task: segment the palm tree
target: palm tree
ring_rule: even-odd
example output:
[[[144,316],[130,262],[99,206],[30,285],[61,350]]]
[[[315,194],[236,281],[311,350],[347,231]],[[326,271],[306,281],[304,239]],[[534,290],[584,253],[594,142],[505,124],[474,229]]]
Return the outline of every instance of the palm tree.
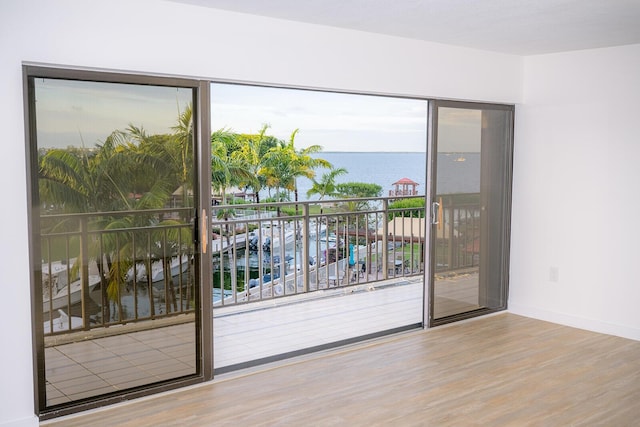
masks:
[[[131,183],[130,168],[131,160],[127,152],[125,132],[115,131],[106,139],[104,143],[91,150],[83,149],[75,150],[53,149],[48,151],[40,158],[39,179],[40,199],[52,204],[56,204],[68,213],[87,212],[102,212],[116,210],[129,202],[128,191]]]
[[[142,151],[151,153],[163,159],[166,164],[163,174],[168,184],[164,192],[164,197],[156,200],[152,203],[145,202],[150,196],[160,194],[157,190],[144,193],[136,210],[161,208],[166,205],[168,191],[177,188],[181,189],[182,207],[192,206],[191,192],[189,190],[193,188],[193,112],[192,105],[188,104],[184,111],[178,113],[176,124],[171,128],[173,132],[169,135],[155,135],[149,136],[132,126],[127,129],[128,133],[136,137],[138,143],[137,148]],[[164,271],[167,308],[172,304],[174,311],[178,309],[174,287],[174,283],[171,277],[171,261],[176,255],[181,263],[184,252],[191,253],[193,249],[188,236],[189,232],[183,227],[179,227],[188,221],[189,214],[185,212],[181,220],[165,219],[153,225],[164,231],[156,232],[144,237],[150,238],[153,244],[148,247],[152,251],[139,254],[132,254],[135,259],[143,258],[146,271],[151,271],[151,264],[156,261],[161,261]],[[147,273],[147,285],[150,293],[152,278]],[[148,217],[147,224],[132,225],[137,227],[148,226]],[[156,180],[155,174],[151,173],[147,175]],[[154,307],[151,303],[151,315],[154,315]],[[129,250],[126,244],[122,250]]]
[[[166,174],[162,172],[170,169],[162,157],[140,148],[140,142],[146,138],[145,130],[130,126],[130,132],[115,131],[93,149],[51,149],[41,157],[39,171],[39,190],[41,200],[56,206],[68,213],[94,212],[107,214],[93,216],[89,228],[93,230],[108,230],[121,225],[122,219],[107,212],[127,210],[140,210],[161,207],[171,194]],[[118,297],[121,270],[125,267],[112,260],[121,260],[117,253],[117,248],[126,245],[126,237],[121,236],[125,241],[113,241],[111,233],[101,233],[102,237],[88,242],[91,257],[96,263],[101,280],[103,319],[107,322],[111,317],[108,301]],[[61,229],[73,227],[70,221],[63,220],[54,226]],[[79,263],[90,261],[78,259]],[[139,216],[138,221],[145,220]]]
[[[342,167],[340,168],[333,168],[328,172],[323,174],[319,182],[312,178],[313,185],[307,192],[307,197],[314,195],[319,195],[319,200],[323,200],[326,197],[334,197],[338,194],[335,181],[338,176],[347,174],[347,169]]]
[[[231,187],[239,184],[243,182],[251,181],[254,177],[247,164],[241,156],[233,155],[238,148],[237,135],[232,133],[225,129],[221,129],[211,134],[211,162],[212,184],[217,192],[222,196],[222,204],[226,206],[226,191]]]
[[[239,149],[233,152],[232,156],[243,163],[250,175],[249,179],[242,183],[253,190],[257,203],[260,203],[259,192],[266,183],[266,178],[264,174],[265,162],[265,155],[269,148],[277,145],[277,140],[270,136],[265,135],[269,125],[264,124],[257,135],[244,135],[238,136],[240,144]]]
[[[162,261],[164,284],[164,288],[166,293],[167,311],[172,307],[174,312],[178,310],[175,288],[171,269],[172,259],[176,256],[179,265],[188,261],[182,258],[185,252],[189,253],[192,248],[191,240],[192,240],[190,229],[183,227],[184,222],[170,219],[164,220],[157,224],[156,230],[153,234],[153,241],[158,243],[153,248],[157,250],[154,257]],[[151,274],[147,274],[148,287],[152,279],[150,278]]]
[[[315,176],[315,169],[319,167],[326,168],[332,168],[332,164],[323,159],[310,156],[322,151],[322,147],[319,145],[312,145],[297,151],[294,146],[294,141],[299,129],[295,129],[290,137],[289,144],[290,148],[295,154],[294,183],[294,201],[298,201],[297,177],[306,177],[312,180]]]
[[[228,221],[233,214],[231,209],[224,207],[227,203],[226,194],[227,189],[242,182],[247,182],[254,178],[243,159],[237,156],[233,156],[234,151],[237,150],[237,135],[223,129],[213,132],[211,139],[211,162],[212,184],[222,197],[222,203],[223,207],[217,211],[217,218],[225,221],[225,229],[224,233],[227,244],[228,258],[231,271],[232,282],[236,280],[235,267],[235,263],[231,262],[233,246],[231,245]]]
[[[191,104],[186,107],[184,111],[178,115],[178,120],[176,125],[172,127],[174,140],[175,144],[171,144],[178,150],[174,158],[174,164],[179,164],[179,175],[180,185],[183,191],[183,207],[189,206],[188,195],[188,191],[192,184],[192,172],[193,168],[191,167],[193,156],[192,152],[193,142],[193,110]]]
[[[338,193],[336,187],[335,179],[340,175],[347,174],[347,170],[341,167],[336,169],[332,168],[329,172],[324,174],[319,182],[314,179],[312,179],[313,186],[307,191],[307,198],[315,194],[319,194],[319,200],[323,200],[324,196],[335,197]],[[323,214],[323,204],[320,204],[320,213]]]
[[[122,306],[118,303],[120,299],[120,285],[125,282],[125,277],[140,259],[146,272],[146,282],[141,282],[147,289],[148,294],[152,296],[152,264],[157,261],[161,261],[164,269],[165,287],[169,277],[167,307],[173,302],[174,310],[177,310],[174,288],[170,270],[171,259],[176,255],[182,258],[180,254],[192,252],[191,235],[190,231],[179,225],[184,225],[184,221],[169,219],[158,221],[154,215],[144,215],[144,210],[161,208],[164,203],[163,198],[156,197],[161,193],[168,194],[169,186],[163,188],[155,188],[141,196],[130,208],[141,213],[114,218],[102,226],[105,232],[100,240],[96,239],[90,242],[90,253],[99,254],[104,253],[107,260],[108,272],[108,283],[106,287],[106,296],[103,292],[103,314],[107,320],[111,314],[108,305],[109,300],[117,303],[118,319],[123,320]],[[155,315],[155,305],[150,303],[151,317]],[[118,233],[109,233],[108,230],[118,230]],[[156,185],[164,186],[160,180]],[[100,260],[96,260],[100,269]],[[148,230],[151,224],[153,229]],[[133,231],[122,231],[129,229]]]
[[[311,155],[322,151],[322,147],[318,145],[313,145],[296,151],[295,144],[295,137],[300,129],[295,129],[292,133],[288,142],[279,144],[277,147],[272,148],[266,156],[267,172],[271,183],[275,185],[277,189],[281,188],[294,192],[294,201],[298,202],[297,178],[304,177],[311,179],[315,177],[315,169],[319,167],[330,168],[333,166],[324,159],[312,157]]]
[[[282,201],[282,193],[281,189],[288,190],[293,189],[293,170],[295,159],[295,153],[289,150],[287,146],[282,143],[277,146],[272,148],[265,156],[265,166],[262,172],[266,179],[266,184],[270,187],[275,189],[276,199],[277,202]]]

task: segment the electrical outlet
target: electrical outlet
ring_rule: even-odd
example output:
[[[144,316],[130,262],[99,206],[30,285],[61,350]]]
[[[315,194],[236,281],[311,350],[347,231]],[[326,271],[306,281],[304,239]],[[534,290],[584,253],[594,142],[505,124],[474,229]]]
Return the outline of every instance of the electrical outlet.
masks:
[[[559,280],[559,271],[558,267],[552,266],[549,270],[549,281],[552,282],[558,282]]]

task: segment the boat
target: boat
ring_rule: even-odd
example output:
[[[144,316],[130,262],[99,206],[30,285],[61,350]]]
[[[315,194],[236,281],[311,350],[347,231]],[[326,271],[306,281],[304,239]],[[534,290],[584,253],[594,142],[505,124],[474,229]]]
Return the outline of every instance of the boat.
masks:
[[[326,225],[315,221],[310,221],[309,226],[309,239],[316,240],[318,239],[318,236],[325,236],[326,234],[326,229],[327,229]]]
[[[65,281],[66,284],[67,277],[68,265],[66,262],[58,261],[53,262],[49,263],[46,262],[42,264],[42,277],[43,283],[48,282],[50,283],[54,281]],[[70,260],[70,262],[74,262],[74,260]]]
[[[188,255],[183,255],[180,257],[176,257],[172,258],[170,266],[171,277],[174,278],[178,277],[182,274],[186,274],[187,271],[190,265],[190,261]],[[165,270],[162,261],[158,261],[152,265],[152,272],[151,276],[153,286],[158,286],[158,284],[164,285],[165,279]]]
[[[318,236],[321,243],[326,243],[330,248],[335,247],[339,244],[340,246],[344,245],[344,240],[342,237],[338,238],[338,237],[334,232],[330,232],[327,234],[326,230],[323,230]]]
[[[75,316],[69,317],[62,309],[58,309],[59,316],[51,321],[47,321],[43,322],[44,334],[48,334],[57,332],[61,332],[69,330],[69,321],[71,321],[71,329],[78,329],[83,327],[83,323],[82,318]]]
[[[190,259],[187,255],[183,255],[180,257],[173,257],[171,260],[170,269],[172,278],[178,277],[181,273],[185,275],[190,265]],[[151,280],[153,285],[162,287],[165,280],[163,262],[162,260],[157,260],[152,263],[151,268]],[[146,267],[144,263],[137,263],[135,275],[137,283],[146,283],[148,279],[147,276]],[[133,267],[126,273],[126,282],[133,282],[134,272]]]
[[[213,302],[214,305],[219,305],[221,304],[221,300],[229,298],[233,296],[233,291],[229,290],[222,290],[219,288],[214,287],[212,290]]]
[[[286,228],[282,231],[279,226],[274,229],[268,227],[262,229],[258,232],[254,231],[251,237],[253,242],[257,243],[262,242],[262,248],[265,253],[279,253],[282,242],[284,240],[284,247],[287,248],[287,247],[291,248],[295,242],[296,238],[294,231],[290,229]]]
[[[67,284],[66,273],[53,278],[49,277],[47,281],[43,280],[43,313],[47,313],[53,310],[58,310],[81,302],[82,298],[82,280],[79,279]],[[90,296],[100,283],[100,276],[96,275],[90,275],[88,280],[89,282],[89,290]]]

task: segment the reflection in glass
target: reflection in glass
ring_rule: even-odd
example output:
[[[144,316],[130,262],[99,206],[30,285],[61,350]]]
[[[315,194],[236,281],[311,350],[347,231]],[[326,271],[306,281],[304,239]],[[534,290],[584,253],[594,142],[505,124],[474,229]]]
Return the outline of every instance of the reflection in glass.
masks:
[[[505,205],[507,198],[508,157],[510,142],[511,111],[505,110],[454,108],[439,106],[437,113],[437,175],[435,191],[437,223],[433,228],[434,242],[433,319],[439,319],[481,309],[497,309],[505,306],[504,291],[505,281],[502,276],[503,268],[505,224]]]
[[[196,373],[194,309],[196,297],[193,234],[193,154],[192,89],[182,88],[34,78],[38,174],[37,187],[40,217],[34,229],[39,230],[39,252],[42,263],[38,276],[42,279],[42,312],[46,390],[46,406],[50,407]]]

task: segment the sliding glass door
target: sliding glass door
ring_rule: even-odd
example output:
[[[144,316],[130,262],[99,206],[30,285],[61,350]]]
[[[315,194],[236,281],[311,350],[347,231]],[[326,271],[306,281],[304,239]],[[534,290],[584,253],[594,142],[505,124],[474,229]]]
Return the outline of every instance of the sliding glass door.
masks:
[[[166,78],[25,66],[31,241],[31,288],[37,412],[43,419],[209,379],[217,374],[415,328],[433,325],[506,308],[513,108],[506,106],[261,87],[176,78]]]
[[[34,68],[25,69],[29,95],[31,196],[33,314],[38,372],[38,408],[41,414],[83,404],[90,406],[92,401],[134,393],[142,387],[166,385],[173,380],[195,378],[201,371],[198,333],[199,259],[196,243],[197,181],[194,150],[194,102],[197,98],[197,85],[189,81]]]
[[[513,108],[507,106],[437,101],[433,106],[431,196],[431,231],[430,316],[431,324],[437,324],[490,311],[506,308],[508,262],[508,240],[510,201]]]

